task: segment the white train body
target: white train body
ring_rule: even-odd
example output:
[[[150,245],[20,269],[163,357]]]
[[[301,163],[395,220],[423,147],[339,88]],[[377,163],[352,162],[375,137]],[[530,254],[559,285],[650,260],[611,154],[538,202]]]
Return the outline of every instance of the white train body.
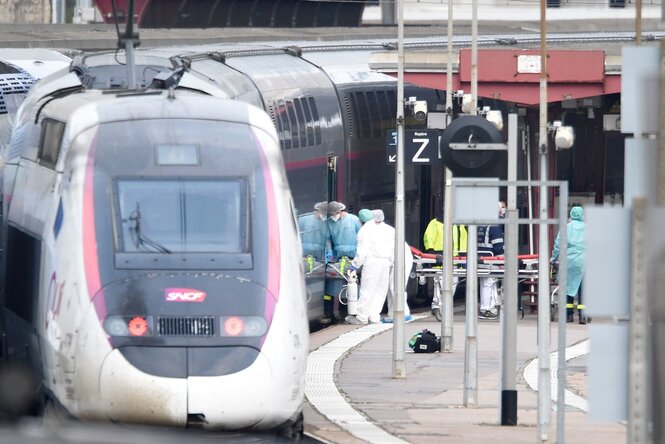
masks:
[[[273,123],[262,110],[245,104],[183,91],[150,91],[128,94],[83,90],[67,94],[48,90],[48,85],[35,90],[19,112],[11,145],[3,154],[4,235],[7,251],[4,309],[9,358],[27,358],[40,368],[48,398],[81,419],[184,426],[194,424],[213,429],[270,429],[296,423],[301,416],[309,332],[300,245],[287,181]]]

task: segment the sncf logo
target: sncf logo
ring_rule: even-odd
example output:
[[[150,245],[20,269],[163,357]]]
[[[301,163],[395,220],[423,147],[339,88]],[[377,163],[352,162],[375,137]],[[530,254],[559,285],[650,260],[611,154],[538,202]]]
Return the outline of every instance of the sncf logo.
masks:
[[[202,291],[193,289],[185,288],[165,288],[165,300],[168,302],[202,302],[205,300],[207,293]]]

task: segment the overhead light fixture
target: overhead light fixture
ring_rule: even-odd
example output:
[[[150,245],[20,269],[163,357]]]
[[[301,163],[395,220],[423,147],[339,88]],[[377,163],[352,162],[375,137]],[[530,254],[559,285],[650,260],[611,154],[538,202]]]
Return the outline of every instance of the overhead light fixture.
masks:
[[[503,121],[502,114],[500,110],[489,110],[486,114],[486,119],[490,122],[500,131],[502,131],[503,127]]]
[[[463,94],[461,109],[462,113],[468,114],[471,113],[472,109],[473,101],[473,96],[470,94]]]
[[[569,126],[564,126],[562,121],[557,120],[549,124],[547,129],[549,133],[553,134],[554,138],[555,145],[557,149],[569,149],[573,146],[575,137],[573,127]]]
[[[574,143],[574,132],[572,127],[568,126],[562,126],[557,128],[555,134],[555,146],[559,149],[568,149],[572,147]]]

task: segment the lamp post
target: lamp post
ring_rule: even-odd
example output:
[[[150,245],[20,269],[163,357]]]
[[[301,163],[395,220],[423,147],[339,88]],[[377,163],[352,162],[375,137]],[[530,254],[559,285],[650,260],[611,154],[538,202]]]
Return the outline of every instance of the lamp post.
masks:
[[[549,252],[548,225],[540,222],[539,226],[538,275],[538,360],[539,364],[538,379],[538,403],[537,430],[539,442],[549,442],[551,415],[550,403],[551,391],[551,378],[549,350],[550,346],[550,323],[549,278],[548,274]],[[547,179],[548,128],[547,121],[547,69],[546,14],[546,0],[540,0],[540,73],[540,108],[539,137],[540,179],[541,183]],[[547,186],[541,185],[539,189],[539,219],[545,221],[548,217],[548,203]]]
[[[447,353],[453,353],[453,295],[452,291],[453,279],[453,256],[452,221],[452,183],[453,175],[447,164],[444,168],[444,211],[443,218],[445,231],[443,245],[443,284],[441,292],[441,300],[442,304],[440,308],[442,316],[441,333],[441,351]],[[448,0],[447,56],[446,79],[446,127],[452,122],[453,95],[452,49],[453,27],[453,13],[452,0]]]
[[[397,135],[395,182],[395,234],[394,257],[394,292],[395,302],[393,336],[393,355],[392,378],[406,378],[406,372],[404,360],[404,315],[405,299],[404,268],[405,264],[404,247],[404,108],[405,104],[404,97],[404,59],[403,36],[404,32],[403,15],[403,0],[397,0],[398,30],[398,74],[396,127]]]

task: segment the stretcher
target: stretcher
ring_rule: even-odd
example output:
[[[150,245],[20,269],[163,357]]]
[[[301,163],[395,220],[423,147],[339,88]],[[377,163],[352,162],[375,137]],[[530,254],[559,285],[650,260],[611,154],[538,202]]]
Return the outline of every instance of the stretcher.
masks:
[[[434,286],[442,286],[443,270],[440,259],[436,260],[438,255],[423,252],[414,247],[410,247],[414,258],[415,270],[413,270],[411,276],[418,279],[419,285],[425,285],[427,279],[434,279]],[[532,287],[529,293],[533,293],[538,281],[538,255],[532,254],[518,255],[518,282],[526,282]],[[505,256],[478,256],[477,277],[493,277],[499,279],[504,278],[505,270]],[[461,281],[466,279],[466,268],[467,260],[466,256],[454,256],[453,261],[453,275]],[[556,290],[551,290],[550,295],[550,301],[552,312],[556,312],[557,300]],[[519,307],[524,318],[524,307],[520,296],[519,299]],[[497,297],[502,301],[502,289]],[[532,305],[531,301],[528,305]]]
[[[437,261],[436,255],[423,252],[414,247],[410,247],[414,257],[415,271],[415,277],[432,277],[444,274],[441,266],[441,262]],[[484,255],[478,257],[478,262],[477,273],[479,277],[492,277],[503,278],[505,269],[505,260],[504,256],[490,256]],[[532,278],[537,279],[538,271],[538,255],[532,254],[518,256],[518,278],[523,279]],[[467,260],[466,256],[455,256],[453,259],[453,275],[466,278],[466,264]]]

